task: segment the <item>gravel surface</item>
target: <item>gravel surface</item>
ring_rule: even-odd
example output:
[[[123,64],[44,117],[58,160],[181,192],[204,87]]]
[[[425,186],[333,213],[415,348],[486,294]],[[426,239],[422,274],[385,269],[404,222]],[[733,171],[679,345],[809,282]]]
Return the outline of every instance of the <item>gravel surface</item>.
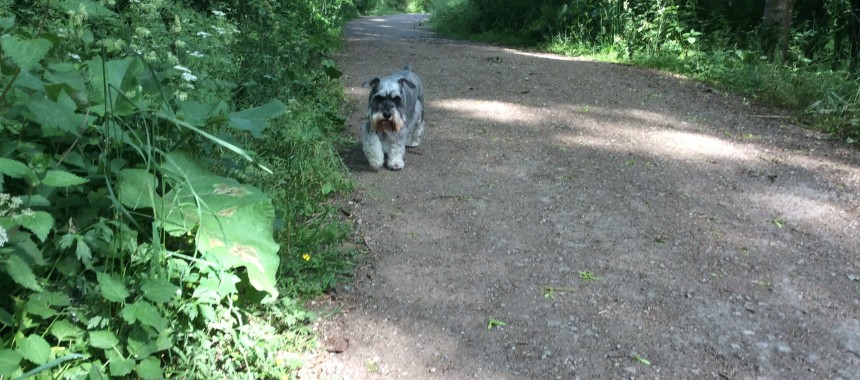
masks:
[[[339,59],[348,96],[349,133],[357,143],[342,154],[358,188],[342,205],[368,252],[354,277],[314,304],[321,310],[340,310],[317,325],[327,348],[311,356],[301,378],[366,379],[860,379],[860,157],[857,150],[797,126],[787,112],[768,108],[690,80],[654,71],[438,38],[420,22],[426,14],[360,18],[349,25]],[[404,171],[370,171],[360,147],[359,128],[367,118],[365,80],[390,73],[408,63],[421,76],[426,90],[428,127],[423,145],[407,153]]]

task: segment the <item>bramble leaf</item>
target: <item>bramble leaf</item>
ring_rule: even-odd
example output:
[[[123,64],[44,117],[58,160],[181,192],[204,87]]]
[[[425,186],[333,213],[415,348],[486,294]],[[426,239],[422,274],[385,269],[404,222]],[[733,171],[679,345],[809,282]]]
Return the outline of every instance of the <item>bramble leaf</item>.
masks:
[[[108,349],[112,348],[120,342],[113,332],[108,331],[104,330],[98,331],[92,331],[89,333],[90,339],[90,344],[94,347],[104,349]]]
[[[15,282],[31,290],[38,291],[42,291],[43,289],[39,284],[36,277],[31,268],[19,255],[11,255],[6,262],[6,271]]]
[[[31,334],[25,339],[19,341],[18,353],[28,360],[36,364],[43,364],[47,362],[50,357],[51,349],[50,351],[50,346],[46,340],[40,336],[35,334]]]
[[[0,376],[10,376],[16,371],[20,368],[20,363],[22,356],[17,352],[13,350],[7,349],[0,349]]]
[[[54,170],[48,170],[45,177],[42,181],[42,184],[53,187],[65,187],[79,185],[90,181],[86,179],[66,171]]]
[[[124,302],[125,300],[130,294],[122,281],[114,276],[101,272],[97,272],[97,278],[102,296],[106,299],[113,302]]]
[[[154,280],[150,280],[142,285],[141,290],[145,298],[157,303],[162,303],[170,301],[176,294],[179,289],[179,287],[163,279],[158,279]]]

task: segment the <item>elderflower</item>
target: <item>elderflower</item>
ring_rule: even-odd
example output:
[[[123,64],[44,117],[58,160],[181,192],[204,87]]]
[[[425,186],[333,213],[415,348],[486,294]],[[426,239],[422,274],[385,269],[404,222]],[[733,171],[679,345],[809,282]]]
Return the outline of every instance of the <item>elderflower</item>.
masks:
[[[189,55],[195,57],[199,58],[204,57],[204,54],[203,54],[198,51],[194,51],[194,52],[189,53]]]
[[[181,74],[181,77],[188,82],[192,82],[197,80],[197,77],[191,73],[185,72]]]
[[[173,68],[177,70],[181,71],[185,73],[191,73],[190,69],[187,68],[183,66],[179,65],[175,65]]]
[[[211,36],[211,34],[203,31],[199,31],[201,32],[197,32],[197,34],[196,34],[198,37],[207,38]]]
[[[5,229],[1,226],[0,227],[0,247],[2,247],[6,244],[5,243],[9,241],[7,233]]]
[[[217,10],[212,10],[212,14],[216,16],[217,17],[224,17],[226,14],[224,12]]]

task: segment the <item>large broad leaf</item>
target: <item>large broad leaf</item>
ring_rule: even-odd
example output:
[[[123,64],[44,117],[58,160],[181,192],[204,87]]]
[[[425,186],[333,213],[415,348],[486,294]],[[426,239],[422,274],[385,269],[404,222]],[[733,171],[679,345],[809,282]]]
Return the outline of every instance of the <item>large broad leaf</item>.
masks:
[[[135,370],[140,378],[148,380],[149,379],[160,379],[164,378],[164,376],[160,364],[159,360],[153,357],[148,357],[139,363]]]
[[[267,120],[280,116],[288,110],[286,106],[280,101],[275,99],[262,106],[231,113],[228,116],[228,121],[233,128],[248,131],[256,138],[263,138],[262,132],[267,125]]]
[[[54,170],[47,170],[45,177],[42,181],[42,184],[53,187],[66,187],[79,185],[88,182],[88,180],[66,171]]]
[[[174,234],[181,234],[197,228],[196,237],[199,249],[208,259],[218,262],[226,268],[247,267],[250,284],[257,289],[268,293],[273,300],[278,294],[275,284],[275,276],[279,262],[278,252],[279,246],[273,238],[274,209],[270,199],[257,188],[239,183],[232,179],[209,174],[187,156],[177,156],[170,159],[172,166],[164,169],[173,177],[183,179],[164,197],[165,203],[170,208],[162,220],[164,229]],[[187,166],[179,165],[180,161],[190,161]],[[193,168],[180,172],[182,167]]]
[[[42,291],[42,288],[39,284],[30,266],[18,255],[11,255],[6,262],[6,271],[15,282],[31,290],[38,291]]]
[[[126,305],[123,309],[122,316],[125,321],[130,324],[138,321],[145,325],[153,327],[158,331],[163,330],[167,323],[157,308],[151,304],[145,301],[140,301],[133,304]]]
[[[51,351],[50,346],[46,340],[40,336],[35,334],[31,334],[26,338],[19,341],[18,353],[25,358],[30,361],[37,364],[44,364],[49,360]]]
[[[150,208],[157,204],[161,204],[161,200],[156,191],[157,183],[157,179],[151,172],[141,169],[124,169],[120,172],[118,189],[121,203],[127,207],[134,209],[143,208]]]
[[[65,319],[60,319],[51,324],[50,330],[50,334],[56,338],[60,342],[67,340],[73,341],[79,339],[83,337],[83,330],[80,328],[69,322]]]
[[[157,279],[153,280],[150,280],[144,283],[141,287],[144,297],[156,303],[164,303],[169,301],[175,297],[179,288],[179,287],[164,279]]]
[[[22,356],[17,352],[13,350],[7,349],[0,349],[0,376],[11,376],[15,371],[19,369]]]
[[[12,35],[6,35],[0,38],[0,42],[4,55],[8,57],[23,71],[27,71],[37,67],[39,62],[44,58],[53,45],[50,41],[42,38],[24,40]]]
[[[22,215],[17,218],[17,222],[23,227],[33,232],[40,241],[45,242],[48,234],[52,228],[54,220],[52,215],[44,211],[35,211],[26,215]]]
[[[109,361],[109,368],[111,376],[120,377],[128,375],[134,369],[136,364],[134,360],[130,358],[124,358],[118,353],[114,350],[106,350],[105,352],[106,356]]]
[[[118,344],[119,342],[118,338],[116,337],[114,333],[106,330],[102,330],[100,331],[92,331],[89,333],[90,339],[90,344],[94,347],[104,349],[108,349],[112,348]]]
[[[125,300],[130,294],[121,279],[111,275],[101,272],[97,272],[97,278],[102,296],[106,299],[113,302],[124,302]]]
[[[121,60],[113,60],[104,62],[100,57],[87,62],[91,74],[90,97],[95,105],[89,109],[101,116],[109,112],[118,115],[125,115],[135,111],[134,106],[125,100],[124,92],[137,90],[139,83],[137,76],[143,72],[143,65],[137,57],[129,57]]]

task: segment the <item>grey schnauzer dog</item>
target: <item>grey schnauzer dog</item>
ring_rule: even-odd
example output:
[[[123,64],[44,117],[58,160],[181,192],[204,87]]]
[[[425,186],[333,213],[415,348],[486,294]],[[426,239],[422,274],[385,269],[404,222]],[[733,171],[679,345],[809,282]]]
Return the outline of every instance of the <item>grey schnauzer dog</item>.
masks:
[[[362,87],[371,87],[368,99],[368,121],[363,128],[363,150],[370,166],[375,170],[381,168],[383,163],[391,170],[403,170],[405,148],[419,146],[423,135],[425,126],[424,115],[424,94],[422,84],[417,74],[412,71],[410,66],[406,65],[403,69],[381,78],[374,78],[364,83]]]

